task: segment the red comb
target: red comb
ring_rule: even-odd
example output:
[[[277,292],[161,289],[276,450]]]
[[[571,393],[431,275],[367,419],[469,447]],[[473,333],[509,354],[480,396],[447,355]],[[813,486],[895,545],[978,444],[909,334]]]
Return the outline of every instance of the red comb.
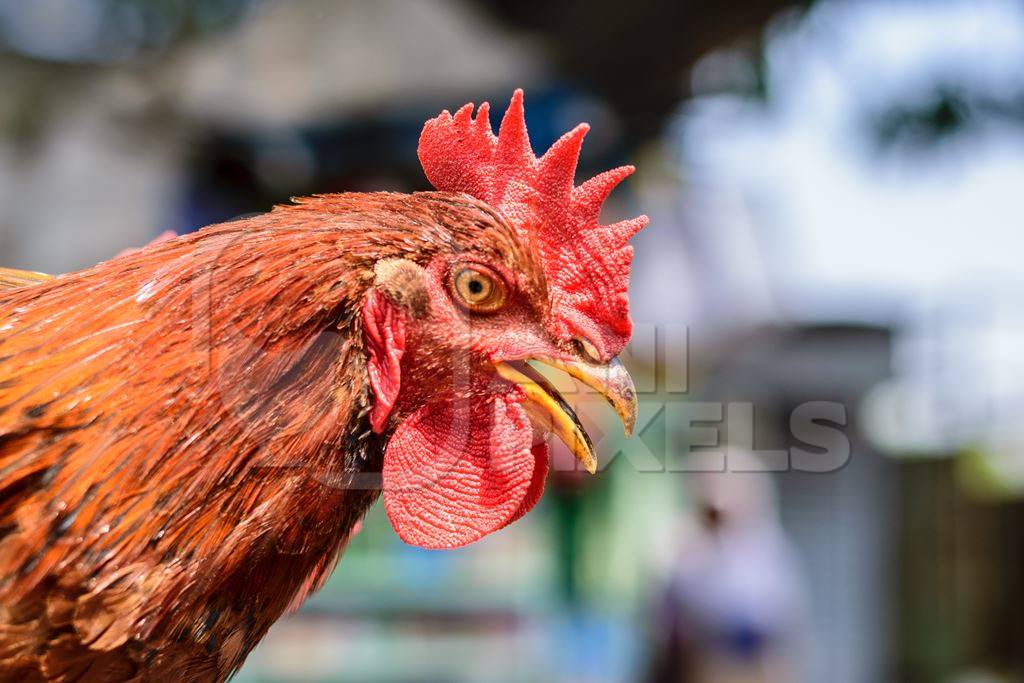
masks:
[[[600,208],[613,189],[635,169],[626,165],[599,175],[576,187],[574,177],[582,141],[590,127],[583,123],[564,135],[539,159],[532,151],[525,124],[522,91],[516,89],[496,137],[490,128],[488,103],[481,104],[474,119],[472,104],[467,104],[452,116],[447,110],[425,124],[419,142],[418,155],[427,177],[439,191],[464,192],[500,210],[539,250],[552,303],[552,333],[563,339],[582,337],[595,345],[603,356],[617,355],[628,341],[632,331],[627,292],[632,249],[626,242],[647,223],[646,215],[606,226],[598,223]]]

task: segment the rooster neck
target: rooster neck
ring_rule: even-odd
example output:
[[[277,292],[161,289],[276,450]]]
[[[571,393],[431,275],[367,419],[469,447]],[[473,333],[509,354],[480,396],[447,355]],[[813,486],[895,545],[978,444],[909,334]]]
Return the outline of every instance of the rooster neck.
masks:
[[[276,355],[286,356],[288,368],[275,381],[251,393],[237,386],[246,370],[227,364],[216,404],[225,408],[207,419],[199,432],[224,433],[207,443],[210,453],[204,457],[213,470],[194,482],[194,499],[185,506],[200,510],[199,519],[181,513],[167,529],[163,566],[181,566],[162,584],[155,612],[159,616],[144,640],[184,639],[206,649],[219,651],[219,664],[233,671],[282,613],[296,608],[328,578],[345,548],[354,527],[379,495],[384,439],[370,430],[366,412],[365,359],[356,326],[348,319],[285,351],[261,350],[256,365],[277,363]]]
[[[352,341],[353,330],[344,327],[308,340],[275,382],[252,395],[240,388],[238,374],[180,388],[153,389],[138,409],[164,408],[163,423],[137,415],[121,425],[103,414],[91,417],[86,426],[62,424],[69,417],[59,402],[32,411],[38,421],[56,420],[48,429],[0,434],[0,463],[21,501],[0,532],[0,596],[16,619],[50,629],[47,612],[55,603],[73,606],[70,624],[52,632],[55,639],[70,628],[99,651],[167,660],[159,668],[170,672],[206,660],[218,673],[209,680],[219,680],[235,670],[278,617],[298,605],[330,576],[354,526],[378,496],[383,438],[369,430],[360,378],[366,373],[360,345]],[[190,412],[190,401],[167,402],[184,391],[202,397],[203,410]],[[19,464],[35,469],[16,477]]]
[[[276,618],[301,601],[328,577],[353,527],[378,495],[382,444],[367,423],[366,367],[360,331],[351,310],[365,289],[363,268],[338,256],[335,234],[307,231],[258,233],[214,229],[153,250],[0,296],[0,416],[0,670],[5,666],[4,627],[14,623],[37,630],[10,654],[31,669],[55,666],[39,658],[51,656],[124,658],[129,671],[143,663],[185,680],[220,680],[237,668]],[[259,251],[245,241],[269,240]]]
[[[177,609],[162,612],[169,619],[162,628],[165,638],[175,638],[185,624],[190,631],[187,638],[209,651],[218,651],[220,665],[234,671],[280,615],[297,608],[328,579],[340,559],[357,524],[380,494],[379,473],[384,443],[378,435],[368,434],[362,419],[358,419],[346,426],[342,468],[285,468],[267,474],[266,487],[280,491],[260,504],[237,528],[248,527],[250,531],[232,534],[233,538],[206,561],[216,570],[215,578],[199,591],[193,582],[189,588],[193,595],[189,607],[179,601]],[[203,628],[196,630],[192,625],[201,623]]]

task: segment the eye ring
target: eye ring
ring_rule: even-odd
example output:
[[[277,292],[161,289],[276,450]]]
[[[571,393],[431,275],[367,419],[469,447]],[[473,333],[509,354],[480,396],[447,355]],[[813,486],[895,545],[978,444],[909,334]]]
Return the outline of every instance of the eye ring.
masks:
[[[489,313],[499,310],[505,303],[505,290],[501,279],[485,267],[475,264],[463,264],[455,267],[452,272],[451,281],[451,289],[454,300],[464,308],[470,311],[480,313]]]

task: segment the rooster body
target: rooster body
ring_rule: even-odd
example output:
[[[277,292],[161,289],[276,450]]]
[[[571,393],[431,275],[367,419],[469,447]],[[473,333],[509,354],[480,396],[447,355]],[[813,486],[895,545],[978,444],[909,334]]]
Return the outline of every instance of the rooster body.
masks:
[[[0,681],[222,681],[230,676],[276,620],[321,585],[333,569],[355,524],[385,488],[388,513],[403,539],[430,548],[470,543],[523,515],[539,498],[547,468],[546,431],[576,434],[554,407],[555,425],[540,426],[527,398],[544,393],[505,380],[504,360],[544,355],[574,368],[578,352],[572,337],[552,335],[550,266],[542,250],[493,199],[443,186],[449,192],[346,194],[310,198],[257,217],[221,224],[53,280],[6,278],[0,293]],[[501,311],[485,310],[479,288],[501,285]],[[616,332],[598,353],[610,360],[629,336]]]
[[[408,249],[428,253],[430,236],[409,227],[429,223],[450,228],[488,217],[471,203],[429,196],[347,195],[307,203],[241,222],[217,226],[71,276],[0,294],[0,327],[19,331],[0,336],[2,394],[0,452],[0,569],[7,606],[0,614],[0,662],[50,680],[121,680],[153,666],[180,680],[220,680],[230,673],[278,617],[330,571],[347,533],[379,493],[379,486],[349,486],[352,474],[380,468],[382,438],[367,425],[368,388],[357,304],[373,278],[373,262]]]

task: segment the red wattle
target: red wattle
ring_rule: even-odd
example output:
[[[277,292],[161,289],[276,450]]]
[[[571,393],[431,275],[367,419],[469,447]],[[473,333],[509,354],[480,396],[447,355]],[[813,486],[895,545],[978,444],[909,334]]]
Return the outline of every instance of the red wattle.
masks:
[[[383,484],[385,508],[395,530],[405,542],[425,548],[452,548],[469,544],[504,526],[534,504],[543,488],[543,476],[538,482],[535,477],[540,460],[531,447],[533,430],[522,406],[514,400],[499,398],[495,400],[444,401],[422,407],[400,423],[386,447],[383,468]]]
[[[513,516],[506,522],[506,526],[518,520],[531,510],[539,501],[543,494],[549,469],[549,452],[547,443],[542,441],[532,447],[531,452],[535,460],[532,479],[525,496],[519,508]]]

